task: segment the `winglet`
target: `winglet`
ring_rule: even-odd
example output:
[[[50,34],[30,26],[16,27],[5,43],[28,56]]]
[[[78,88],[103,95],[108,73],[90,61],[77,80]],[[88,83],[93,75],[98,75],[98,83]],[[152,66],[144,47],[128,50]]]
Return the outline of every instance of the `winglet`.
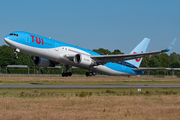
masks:
[[[173,42],[164,50],[161,51],[163,52],[167,52],[171,50],[176,40],[176,38],[174,38]]]

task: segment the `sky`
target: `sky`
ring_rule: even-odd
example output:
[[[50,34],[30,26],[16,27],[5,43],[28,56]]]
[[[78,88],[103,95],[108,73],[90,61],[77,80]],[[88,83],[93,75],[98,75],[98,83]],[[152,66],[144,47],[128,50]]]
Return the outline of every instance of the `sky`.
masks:
[[[24,31],[32,33],[53,39],[70,44],[74,45],[91,50],[101,48],[107,49],[113,52],[115,49],[119,49],[124,53],[128,53],[142,40],[146,37],[151,39],[147,51],[155,51],[159,50],[164,49],[171,43],[174,38],[178,38],[172,50],[168,54],[175,52],[180,54],[179,46],[180,44],[180,0],[2,0],[0,6],[0,45],[7,45],[4,41],[4,37],[11,32],[16,31]]]

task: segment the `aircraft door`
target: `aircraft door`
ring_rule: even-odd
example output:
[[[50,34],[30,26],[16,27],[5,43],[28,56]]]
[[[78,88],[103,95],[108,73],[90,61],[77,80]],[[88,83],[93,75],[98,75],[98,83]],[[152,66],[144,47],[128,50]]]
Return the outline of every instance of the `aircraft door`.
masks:
[[[19,38],[18,37],[14,40],[18,41]]]
[[[126,68],[126,63],[122,62],[122,69],[125,70]]]
[[[26,43],[30,43],[30,36],[27,35],[25,39],[26,41]]]
[[[55,51],[58,51],[59,49],[59,44],[57,43],[55,43]]]

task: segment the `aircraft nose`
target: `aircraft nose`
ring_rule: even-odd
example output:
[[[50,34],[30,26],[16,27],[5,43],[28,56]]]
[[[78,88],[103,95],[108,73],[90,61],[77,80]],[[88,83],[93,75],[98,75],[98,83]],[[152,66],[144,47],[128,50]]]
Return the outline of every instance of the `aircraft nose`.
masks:
[[[8,45],[9,43],[9,41],[7,37],[5,37],[4,40]]]
[[[4,40],[6,42],[9,40],[5,37]]]
[[[4,41],[7,42],[7,38],[4,38]]]

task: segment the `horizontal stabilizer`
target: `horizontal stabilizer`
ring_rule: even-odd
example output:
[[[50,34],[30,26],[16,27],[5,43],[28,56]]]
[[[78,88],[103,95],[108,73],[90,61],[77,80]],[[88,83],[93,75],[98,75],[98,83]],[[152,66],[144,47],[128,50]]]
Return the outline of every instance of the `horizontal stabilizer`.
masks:
[[[161,70],[180,70],[180,68],[150,68],[140,67],[142,68],[132,69],[134,71],[148,71]]]

